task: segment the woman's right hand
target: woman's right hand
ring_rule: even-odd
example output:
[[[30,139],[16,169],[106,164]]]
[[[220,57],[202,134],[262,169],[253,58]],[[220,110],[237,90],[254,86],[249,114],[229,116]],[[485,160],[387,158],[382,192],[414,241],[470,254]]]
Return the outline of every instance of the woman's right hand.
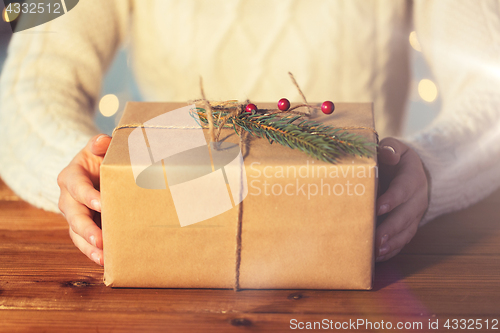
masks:
[[[104,134],[100,134],[92,138],[88,143],[74,158],[67,167],[62,170],[57,179],[60,189],[59,208],[65,217],[69,225],[69,233],[72,240],[76,247],[88,257],[101,266],[103,265],[103,251],[102,232],[100,228],[100,220],[101,204],[99,188],[100,170],[100,166],[111,141],[110,137]]]

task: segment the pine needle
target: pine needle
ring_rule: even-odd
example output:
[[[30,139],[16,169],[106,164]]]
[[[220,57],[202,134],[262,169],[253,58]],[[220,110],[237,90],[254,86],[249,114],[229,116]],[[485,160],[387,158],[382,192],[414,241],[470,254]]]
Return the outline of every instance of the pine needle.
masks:
[[[302,115],[292,115],[280,116],[277,114],[262,114],[256,113],[252,114],[242,113],[230,117],[226,117],[229,113],[224,110],[213,110],[216,121],[215,126],[221,125],[225,128],[233,128],[238,135],[238,128],[241,128],[253,136],[266,139],[271,143],[276,142],[282,145],[293,149],[297,149],[319,160],[331,163],[337,163],[340,158],[345,155],[353,155],[363,157],[368,157],[373,156],[374,152],[375,143],[369,142],[363,137],[349,132],[341,128],[337,128],[325,125],[314,121],[304,120]],[[202,108],[197,108],[198,117],[203,124],[208,125],[206,110]],[[216,120],[225,119],[224,123]]]

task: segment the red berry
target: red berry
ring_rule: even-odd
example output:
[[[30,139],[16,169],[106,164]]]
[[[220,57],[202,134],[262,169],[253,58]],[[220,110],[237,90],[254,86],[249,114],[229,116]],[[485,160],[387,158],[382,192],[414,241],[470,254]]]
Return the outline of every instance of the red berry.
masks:
[[[331,114],[335,110],[335,106],[333,102],[329,101],[326,101],[322,103],[321,109],[324,114]]]
[[[252,112],[257,110],[257,106],[254,104],[251,103],[247,105],[246,108],[246,112],[251,113],[252,113]]]
[[[279,100],[278,105],[278,109],[282,111],[287,111],[290,107],[290,103],[288,99],[284,98],[283,98]]]

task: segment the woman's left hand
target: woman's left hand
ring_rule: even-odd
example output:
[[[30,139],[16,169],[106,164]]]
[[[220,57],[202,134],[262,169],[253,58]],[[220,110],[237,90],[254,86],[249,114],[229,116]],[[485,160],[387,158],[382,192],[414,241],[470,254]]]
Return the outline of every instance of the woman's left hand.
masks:
[[[379,163],[379,191],[380,195],[377,200],[376,208],[378,219],[382,220],[376,228],[375,248],[376,261],[383,261],[391,258],[400,252],[405,245],[415,236],[420,222],[428,206],[428,180],[421,160],[417,153],[400,141],[394,138],[385,138],[380,142],[378,151]]]

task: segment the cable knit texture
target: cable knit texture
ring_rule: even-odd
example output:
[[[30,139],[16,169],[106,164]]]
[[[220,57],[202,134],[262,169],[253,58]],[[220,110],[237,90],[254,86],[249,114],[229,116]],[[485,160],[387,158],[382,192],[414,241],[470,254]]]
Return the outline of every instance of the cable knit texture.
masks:
[[[251,99],[257,101],[271,101],[286,96],[295,101],[301,100],[285,73],[292,70],[310,101],[332,100],[350,102],[374,102],[376,126],[381,136],[400,136],[410,75],[408,35],[412,18],[426,58],[430,64],[442,94],[443,110],[433,124],[414,137],[404,139],[421,157],[431,176],[431,199],[429,209],[421,224],[443,213],[466,207],[491,193],[500,183],[500,169],[495,165],[500,159],[500,105],[498,56],[500,33],[498,1],[456,1],[356,0],[244,0],[240,1],[164,0],[81,0],[77,7],[62,17],[43,25],[14,35],[1,79],[0,138],[7,143],[0,146],[0,174],[7,184],[24,199],[43,209],[56,211],[59,192],[56,182],[57,175],[97,130],[92,122],[92,115],[99,93],[102,76],[120,44],[126,40],[130,43],[133,57],[132,66],[146,100],[185,101],[198,97],[198,76],[204,76],[206,94],[213,99]]]

